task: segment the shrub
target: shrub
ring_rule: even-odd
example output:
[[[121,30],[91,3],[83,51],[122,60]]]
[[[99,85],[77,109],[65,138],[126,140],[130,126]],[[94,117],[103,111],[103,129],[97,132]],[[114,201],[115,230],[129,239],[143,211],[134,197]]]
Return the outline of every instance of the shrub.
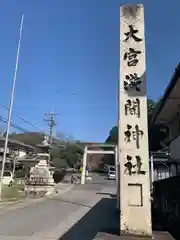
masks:
[[[57,183],[61,182],[64,178],[66,174],[66,172],[63,168],[62,170],[56,170],[53,175],[54,181],[56,183]]]

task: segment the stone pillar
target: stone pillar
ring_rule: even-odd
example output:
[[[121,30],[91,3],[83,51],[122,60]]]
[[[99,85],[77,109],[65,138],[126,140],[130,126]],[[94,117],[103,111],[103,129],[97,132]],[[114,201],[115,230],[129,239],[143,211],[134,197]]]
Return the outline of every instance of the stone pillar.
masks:
[[[81,175],[81,184],[85,184],[85,177],[86,173],[87,159],[87,147],[86,145],[84,149],[83,162],[83,167]]]
[[[142,4],[138,4],[134,5],[122,5],[120,8],[120,61],[119,106],[119,150],[120,172],[120,223],[121,235],[131,235],[152,236],[151,215],[150,188],[149,167],[148,137],[147,116],[146,76],[145,49],[144,24],[144,8]]]

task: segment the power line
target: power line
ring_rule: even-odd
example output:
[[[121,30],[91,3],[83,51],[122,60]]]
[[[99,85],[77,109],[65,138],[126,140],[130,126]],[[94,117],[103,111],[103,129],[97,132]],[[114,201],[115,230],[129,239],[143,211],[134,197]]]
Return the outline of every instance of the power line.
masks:
[[[19,118],[20,119],[24,122],[31,126],[32,127],[40,132],[44,133],[44,131],[43,131],[35,126],[35,125],[31,123],[27,120],[24,118],[20,116],[18,116]],[[5,110],[9,111],[9,109],[2,104],[0,102],[0,107],[4,108]],[[15,124],[17,126],[20,128],[21,128],[21,127]],[[12,123],[11,125],[13,126]]]
[[[23,121],[28,124],[35,129],[41,132],[45,132],[43,131],[42,130],[38,128],[34,125],[24,118],[20,116],[19,118]]]
[[[25,129],[18,125],[11,122],[11,126],[12,126],[17,129],[21,131],[22,132],[29,132],[29,131]],[[2,116],[0,116],[0,121],[4,121],[2,122],[6,123],[9,121]]]

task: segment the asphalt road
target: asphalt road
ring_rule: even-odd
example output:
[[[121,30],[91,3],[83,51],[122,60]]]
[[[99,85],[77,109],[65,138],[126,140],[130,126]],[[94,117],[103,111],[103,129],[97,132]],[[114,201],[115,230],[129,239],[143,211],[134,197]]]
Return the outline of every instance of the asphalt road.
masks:
[[[75,186],[71,191],[51,198],[22,207],[4,213],[0,211],[0,240],[39,240],[43,239],[56,240],[66,240],[70,239],[74,240],[78,239],[79,240],[83,239],[90,240],[95,236],[97,232],[108,228],[112,230],[117,222],[115,207],[116,202],[113,198],[115,191],[115,181],[111,180],[107,180],[106,176],[97,174],[93,174],[92,182],[88,184]]]

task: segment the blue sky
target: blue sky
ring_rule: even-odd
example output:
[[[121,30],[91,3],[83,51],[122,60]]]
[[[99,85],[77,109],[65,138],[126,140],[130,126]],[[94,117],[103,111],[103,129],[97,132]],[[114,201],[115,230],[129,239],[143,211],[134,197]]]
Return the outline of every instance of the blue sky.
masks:
[[[47,131],[47,126],[43,119],[44,112],[53,111],[61,114],[55,118],[57,122],[56,130],[63,133],[73,135],[75,139],[103,142],[107,136],[109,131],[117,122],[117,83],[119,75],[119,7],[123,2],[118,0],[27,0],[1,0],[0,19],[1,42],[0,47],[0,76],[1,86],[0,103],[8,107],[12,83],[21,14],[25,14],[23,34],[13,112],[13,122],[31,131],[36,131],[17,117],[22,116],[39,128]],[[179,27],[180,17],[179,12],[180,2],[176,0],[173,4],[160,0],[155,3],[151,1],[141,1],[145,6],[145,21],[147,56],[147,72],[148,94],[150,98],[157,99],[162,95],[180,59],[180,34]],[[7,112],[0,107],[0,115],[7,118]]]

